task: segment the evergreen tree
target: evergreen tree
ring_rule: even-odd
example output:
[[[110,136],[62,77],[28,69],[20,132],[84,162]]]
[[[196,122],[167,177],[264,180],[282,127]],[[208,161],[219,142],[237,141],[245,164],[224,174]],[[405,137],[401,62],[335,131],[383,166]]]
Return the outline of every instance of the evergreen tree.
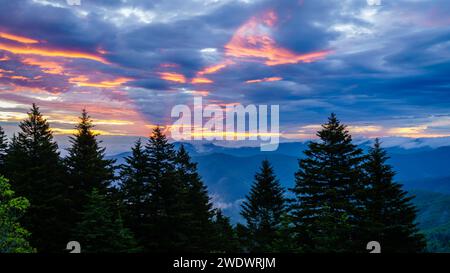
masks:
[[[169,252],[182,250],[185,244],[187,231],[186,223],[183,222],[183,214],[185,202],[184,195],[185,189],[178,178],[175,161],[176,153],[173,144],[169,143],[168,140],[159,127],[155,127],[146,147],[146,152],[148,156],[149,178],[149,182],[148,193],[150,198],[148,205],[148,219],[143,224],[148,227],[147,234],[143,241],[147,251],[160,252]]]
[[[22,222],[25,228],[30,231],[32,235],[30,241],[31,245],[37,248],[37,252],[54,252],[63,250],[67,242],[67,229],[66,198],[67,194],[63,176],[63,170],[58,151],[58,147],[53,138],[48,122],[44,119],[37,106],[34,103],[26,119],[19,124],[21,130],[18,135],[13,137],[5,163],[6,176],[10,179],[12,187],[18,195],[23,196],[29,200],[31,205],[24,217]]]
[[[212,219],[213,213],[207,190],[198,173],[196,164],[192,162],[183,146],[177,153],[174,147],[167,139],[159,127],[153,130],[147,145],[143,148],[139,140],[133,148],[131,157],[126,158],[126,164],[122,165],[121,177],[122,181],[121,192],[125,209],[125,217],[128,225],[137,236],[140,243],[145,247],[145,251],[160,252],[180,251],[193,252],[208,252],[211,248],[212,242],[211,237],[213,232]]]
[[[202,182],[197,170],[197,164],[191,161],[189,154],[186,151],[182,144],[177,153],[175,162],[176,162],[178,179],[180,180],[181,189],[180,196],[184,204],[182,208],[184,213],[181,215],[187,228],[186,233],[185,245],[181,246],[183,251],[192,252],[206,252],[212,249],[213,228],[212,223],[212,218],[214,214],[206,186]]]
[[[118,216],[118,210],[114,206],[112,201],[106,195],[102,194],[95,187],[88,196],[88,199],[82,213],[81,220],[76,226],[74,237],[80,243],[82,252],[91,253],[112,253],[135,252],[139,251],[139,250],[132,234],[128,229],[123,226],[123,222],[120,216]]]
[[[80,213],[87,200],[87,197],[92,191],[95,188],[105,195],[111,182],[114,178],[114,169],[113,165],[114,161],[105,159],[105,148],[100,147],[100,143],[97,139],[97,135],[93,131],[94,126],[91,119],[86,110],[83,110],[79,122],[75,128],[77,131],[74,136],[70,138],[71,146],[68,151],[68,155],[64,161],[68,176],[71,210],[67,213],[71,215],[71,223],[73,224],[78,222],[80,218]]]
[[[69,153],[65,161],[70,176],[74,184],[75,191],[81,191],[85,196],[91,192],[94,187],[101,192],[105,192],[114,178],[114,160],[105,160],[105,148],[99,146],[101,142],[97,140],[97,135],[93,130],[94,126],[91,118],[88,114],[85,109],[83,109],[79,123],[75,128],[77,131],[74,136],[70,138],[71,146],[68,151]]]
[[[125,158],[125,164],[121,166],[121,170],[120,174],[121,180],[120,192],[124,205],[124,217],[126,225],[128,226],[135,235],[137,240],[140,241],[147,233],[144,222],[148,216],[147,206],[149,201],[150,196],[148,190],[148,158],[140,139],[139,138],[132,150],[132,155]]]
[[[215,237],[214,242],[215,247],[212,252],[227,253],[233,253],[238,252],[240,248],[239,243],[236,232],[233,227],[230,223],[230,219],[224,215],[220,209],[216,209],[215,212],[213,224]]]
[[[30,234],[20,225],[19,221],[29,206],[29,203],[27,199],[23,197],[14,197],[15,194],[8,182],[4,177],[0,176],[0,253],[28,253],[35,252],[27,240]]]
[[[236,244],[238,248],[237,252],[247,253],[249,252],[248,247],[250,245],[250,241],[249,234],[247,227],[243,224],[241,223],[237,223],[234,228],[234,234],[231,234],[231,236],[235,235],[236,239]]]
[[[423,251],[425,244],[423,235],[418,233],[418,229],[415,222],[417,210],[411,202],[413,197],[408,196],[407,192],[403,190],[401,185],[393,181],[395,174],[391,166],[385,163],[389,158],[385,150],[381,148],[380,142],[376,138],[374,146],[370,149],[367,162],[364,165],[366,176],[367,195],[366,204],[368,229],[367,234],[367,241],[376,241],[380,242],[382,248],[382,252],[418,252]]]
[[[264,160],[259,172],[255,176],[255,180],[251,188],[250,193],[246,198],[242,205],[241,215],[246,219],[249,242],[248,240],[247,250],[251,252],[276,252],[275,245],[280,239],[281,225],[281,220],[286,210],[284,194],[284,190],[277,179],[272,168],[268,160]]]
[[[294,238],[292,232],[292,224],[291,226],[292,221],[290,213],[288,208],[285,213],[280,217],[280,222],[275,238],[273,245],[273,249],[277,252],[286,253],[291,253],[294,251],[302,252],[302,249],[296,246]]]
[[[7,153],[8,144],[8,140],[6,135],[2,127],[0,125],[0,174],[3,174],[5,170],[4,169],[5,160]]]
[[[295,186],[293,190],[296,198],[293,208],[292,220],[295,226],[296,244],[301,247],[303,251],[312,252],[334,252],[365,251],[365,242],[361,241],[360,229],[363,216],[363,205],[362,196],[364,192],[362,183],[361,166],[364,158],[361,150],[354,145],[345,125],[341,124],[333,113],[327,122],[316,135],[320,138],[320,142],[310,142],[307,149],[304,153],[306,157],[299,161],[299,170],[295,175]]]

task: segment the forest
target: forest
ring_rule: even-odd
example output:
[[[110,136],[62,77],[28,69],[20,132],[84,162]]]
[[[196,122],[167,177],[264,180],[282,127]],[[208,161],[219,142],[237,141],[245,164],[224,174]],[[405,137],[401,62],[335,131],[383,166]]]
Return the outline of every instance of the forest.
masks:
[[[417,209],[412,203],[412,198],[394,178],[396,174],[387,162],[389,157],[378,139],[367,153],[353,143],[352,138],[346,127],[333,113],[317,133],[317,140],[309,142],[308,147],[299,163],[297,172],[292,174],[295,179],[294,187],[282,188],[270,161],[264,159],[241,208],[241,215],[245,221],[232,225],[230,219],[214,206],[194,161],[182,145],[177,149],[165,134],[162,127],[155,127],[148,138],[136,142],[124,164],[119,165],[105,156],[105,151],[94,129],[94,122],[85,109],[80,115],[67,156],[62,158],[49,123],[34,103],[26,119],[19,123],[19,132],[8,138],[0,127],[0,241],[0,253],[65,253],[68,241],[79,241],[83,253],[174,253],[178,252],[195,253],[365,253],[368,241],[379,241],[383,252],[394,253],[423,252],[426,246],[425,238],[418,230],[416,219]]]

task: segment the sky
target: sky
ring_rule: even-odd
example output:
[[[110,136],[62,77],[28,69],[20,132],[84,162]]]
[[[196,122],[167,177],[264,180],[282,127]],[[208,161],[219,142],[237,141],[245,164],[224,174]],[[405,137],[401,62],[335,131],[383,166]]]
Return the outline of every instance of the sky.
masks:
[[[367,137],[392,136],[413,137],[448,137],[450,133],[450,3],[445,0],[381,0],[380,6],[365,0],[151,0],[82,0],[79,6],[68,5],[67,0],[0,0],[0,125],[10,134],[16,131],[18,122],[25,118],[31,103],[36,103],[49,121],[56,135],[71,134],[80,112],[84,107],[95,121],[97,133],[107,136],[147,136],[154,125],[170,125],[174,120],[170,118],[170,110],[177,104],[192,105],[194,97],[201,96],[205,104],[213,103],[223,106],[235,104],[280,104],[280,129],[282,137],[294,139],[310,138],[331,112],[335,112],[353,134]]]

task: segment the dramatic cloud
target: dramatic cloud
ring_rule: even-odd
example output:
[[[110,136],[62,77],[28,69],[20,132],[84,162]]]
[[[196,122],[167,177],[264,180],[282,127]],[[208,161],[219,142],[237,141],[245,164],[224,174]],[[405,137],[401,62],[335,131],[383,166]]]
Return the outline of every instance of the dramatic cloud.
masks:
[[[331,52],[327,51],[322,51],[305,54],[297,54],[287,49],[278,46],[274,40],[270,36],[270,30],[273,28],[277,21],[277,16],[274,11],[270,11],[259,17],[253,17],[236,31],[231,40],[225,47],[226,49],[226,55],[239,58],[250,58],[263,59],[265,64],[271,66],[285,64],[293,64],[301,62],[309,63],[324,57]]]
[[[450,101],[448,72],[450,68],[450,4],[446,0],[428,1],[407,0],[385,1],[379,6],[371,6],[364,0],[331,1],[327,0],[222,0],[183,0],[82,1],[82,6],[70,6],[63,0],[0,0],[0,122],[10,133],[33,101],[39,104],[59,134],[70,133],[81,109],[86,108],[97,121],[99,132],[109,135],[146,135],[154,124],[171,124],[170,109],[177,104],[193,104],[193,96],[202,96],[205,103],[228,104],[279,104],[283,137],[309,138],[330,112],[335,112],[346,122],[353,133],[370,137],[379,136],[433,137],[450,135]]]

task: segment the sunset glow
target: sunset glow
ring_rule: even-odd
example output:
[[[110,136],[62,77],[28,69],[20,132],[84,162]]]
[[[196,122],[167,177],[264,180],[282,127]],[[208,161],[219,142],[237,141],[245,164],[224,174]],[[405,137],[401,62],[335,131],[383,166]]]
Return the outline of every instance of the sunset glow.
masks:
[[[163,79],[169,81],[175,82],[178,83],[186,83],[186,79],[184,75],[178,73],[168,72],[162,72],[158,73],[162,80]]]
[[[105,59],[103,57],[88,53],[65,50],[50,49],[48,48],[30,47],[16,46],[8,45],[0,42],[0,50],[8,51],[14,54],[23,55],[35,55],[49,57],[75,58],[76,59],[86,59],[108,64],[109,62]]]
[[[0,32],[0,38],[2,38],[17,42],[27,44],[31,44],[40,43],[38,42],[40,41],[29,38],[16,35],[8,33]]]
[[[306,63],[312,62],[326,57],[332,51],[326,50],[304,54],[297,54],[285,48],[280,47],[271,36],[271,29],[275,24],[277,18],[272,10],[261,17],[253,17],[239,28],[235,33],[230,41],[225,46],[227,55],[230,56],[240,58],[250,58],[263,59],[266,65],[271,66],[286,64],[293,64],[301,62]]]
[[[81,87],[90,87],[107,88],[111,88],[123,85],[123,84],[128,82],[132,80],[133,79],[123,77],[108,81],[94,82],[90,82],[88,78],[85,76],[79,76],[69,79],[71,80],[68,81]]]
[[[207,78],[201,77],[196,77],[198,78],[193,78],[191,82],[194,84],[206,84],[213,83],[213,81]]]

